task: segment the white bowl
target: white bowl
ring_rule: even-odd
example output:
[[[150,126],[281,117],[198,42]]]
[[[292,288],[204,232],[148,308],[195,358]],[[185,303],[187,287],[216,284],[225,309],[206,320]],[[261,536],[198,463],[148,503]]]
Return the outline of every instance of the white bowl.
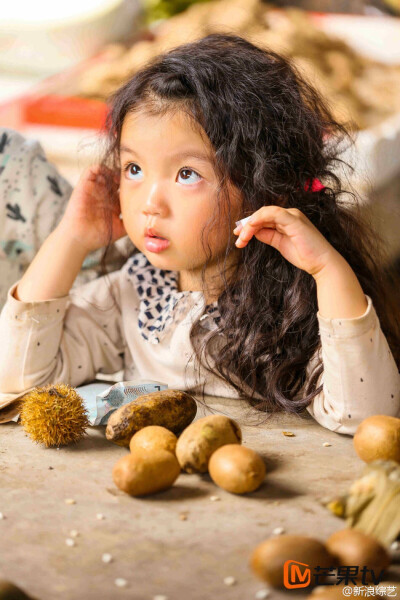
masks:
[[[49,75],[70,67],[96,54],[106,43],[122,41],[140,28],[141,24],[142,4],[141,0],[70,0],[66,2],[43,0],[13,0],[0,10],[0,69],[7,71],[33,73]]]

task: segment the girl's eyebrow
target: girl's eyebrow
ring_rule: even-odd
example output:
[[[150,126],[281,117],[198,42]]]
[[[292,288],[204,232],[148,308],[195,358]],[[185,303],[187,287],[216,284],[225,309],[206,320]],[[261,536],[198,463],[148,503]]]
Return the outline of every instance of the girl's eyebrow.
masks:
[[[183,151],[170,155],[170,160],[181,160],[187,158],[196,158],[202,161],[206,162],[210,162],[210,157],[203,153],[193,149],[189,149],[184,151]],[[140,158],[138,154],[132,149],[124,145],[120,145],[120,152],[123,153],[123,152],[135,155]]]

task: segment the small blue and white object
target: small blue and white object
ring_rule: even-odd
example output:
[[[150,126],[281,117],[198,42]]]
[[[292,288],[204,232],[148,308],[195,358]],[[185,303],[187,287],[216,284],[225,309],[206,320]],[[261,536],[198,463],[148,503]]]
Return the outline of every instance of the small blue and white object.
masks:
[[[163,390],[168,389],[168,385],[162,382],[150,380],[140,380],[136,381],[128,381],[115,383],[111,386],[105,382],[96,382],[76,388],[77,393],[82,397],[85,406],[89,413],[88,417],[91,426],[102,425],[106,425],[109,418],[112,413],[121,406],[131,402],[140,396]]]
[[[253,215],[250,215],[250,216],[240,220],[236,222],[235,223],[237,227],[244,227],[244,226],[248,221],[251,217]]]

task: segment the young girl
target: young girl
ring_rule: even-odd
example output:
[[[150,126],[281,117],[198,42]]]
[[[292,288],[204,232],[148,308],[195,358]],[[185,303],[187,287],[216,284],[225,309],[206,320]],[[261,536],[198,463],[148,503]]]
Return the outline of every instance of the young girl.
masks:
[[[380,266],[379,239],[354,206],[350,206],[334,168],[340,163],[338,145],[347,131],[333,120],[325,103],[284,57],[260,48],[235,35],[214,34],[175,49],[149,63],[114,95],[108,126],[109,147],[102,163],[86,170],[72,194],[61,221],[46,240],[24,276],[10,288],[0,321],[0,389],[3,406],[33,387],[59,381],[75,387],[94,379],[99,370],[109,374],[124,369],[124,380],[146,378],[164,381],[171,388],[244,399],[264,414],[280,410],[298,414],[306,408],[323,427],[342,433],[353,434],[361,420],[376,413],[398,416],[400,403],[400,309]],[[120,270],[70,290],[87,254],[128,235],[136,250]],[[251,220],[237,229],[234,222],[251,216]]]

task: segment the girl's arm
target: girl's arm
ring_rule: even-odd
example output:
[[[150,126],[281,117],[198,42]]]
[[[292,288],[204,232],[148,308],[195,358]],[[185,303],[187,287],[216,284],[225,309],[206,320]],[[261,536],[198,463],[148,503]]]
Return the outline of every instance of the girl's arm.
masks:
[[[350,266],[299,209],[287,209],[277,206],[265,206],[254,213],[242,230],[236,243],[238,247],[244,247],[253,236],[277,249],[288,261],[313,276],[317,284],[319,310],[317,314],[321,341],[321,352],[324,369],[316,386],[323,384],[323,389],[307,409],[321,425],[339,433],[353,434],[361,421],[367,417],[376,414],[400,416],[400,374],[370,298],[365,295],[357,278]],[[316,364],[317,353],[309,363],[306,375],[310,376]],[[241,230],[237,228],[233,231],[237,233]]]
[[[89,168],[84,171],[68,202],[65,213],[57,227],[45,241],[21,280],[13,297],[26,302],[39,301],[62,297],[68,294],[87,254],[117,240],[127,234],[119,216],[120,212],[119,199],[117,193],[117,176],[105,167],[98,165]],[[112,240],[108,239],[108,219],[112,226]]]
[[[87,249],[71,236],[62,223],[50,234],[43,244],[14,291],[14,298],[24,302],[35,302],[53,299],[67,296],[77,276],[88,253]]]
[[[321,343],[321,347],[308,365],[307,374],[309,378],[317,364],[317,359],[322,357],[324,369],[315,387],[323,386],[322,391],[313,400],[307,410],[321,425],[338,433],[353,435],[361,421],[372,415],[381,414],[400,417],[400,374],[384,334],[381,328],[378,317],[370,297],[366,296],[367,308],[364,314],[354,318],[326,318],[317,312]]]
[[[314,277],[316,282],[319,311],[318,316],[324,372],[318,385],[323,381],[323,390],[319,396],[315,397],[308,410],[320,424],[339,433],[354,434],[361,421],[369,416],[380,413],[397,417],[400,413],[400,375],[370,298],[365,295],[354,272],[341,255],[337,254],[336,260],[334,259]]]
[[[112,280],[117,297],[119,292],[119,272],[110,274],[107,280],[103,277],[75,290],[69,291],[87,254],[127,234],[119,218],[120,210],[117,192],[118,184],[113,175],[106,167],[97,166],[86,169],[72,194],[60,223],[45,241],[23,278],[8,290],[7,300],[0,317],[0,403],[2,394],[18,394],[34,387],[55,381],[60,381],[75,386],[94,379],[100,369],[113,374],[122,368],[124,359],[124,340],[121,329],[121,316],[118,307],[113,305],[107,282]],[[108,219],[112,225],[112,236],[109,240]]]
[[[94,380],[98,372],[115,373],[124,367],[125,339],[122,326],[120,290],[121,271],[115,271],[105,276],[94,280],[71,290],[69,295],[37,302],[25,302],[16,299],[13,293],[18,282],[9,289],[6,302],[0,316],[0,408],[34,387],[56,382],[66,383],[74,387]],[[114,294],[115,302],[110,294],[110,285]]]
[[[337,251],[334,256],[327,266],[314,276],[316,283],[319,312],[321,316],[327,319],[342,318],[356,318],[364,314],[367,309],[368,305],[367,299],[355,274],[348,263]]]

